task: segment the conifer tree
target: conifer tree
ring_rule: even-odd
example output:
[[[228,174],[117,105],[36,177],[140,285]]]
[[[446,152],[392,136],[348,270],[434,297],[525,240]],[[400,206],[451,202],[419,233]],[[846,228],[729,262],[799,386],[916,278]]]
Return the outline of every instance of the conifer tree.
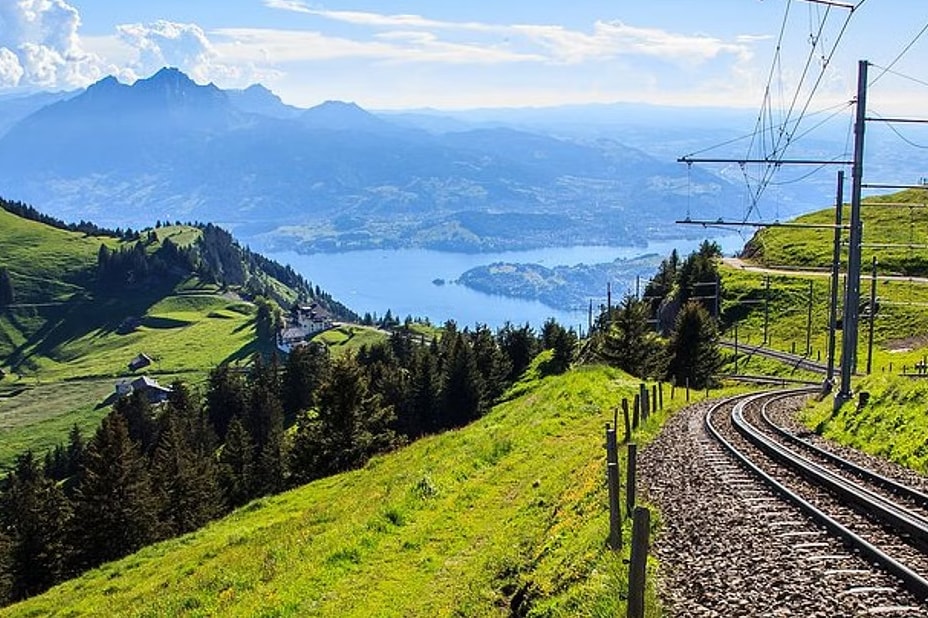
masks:
[[[319,384],[323,379],[328,366],[328,355],[327,348],[322,345],[306,345],[295,348],[289,355],[285,364],[282,382],[282,401],[286,417],[293,419],[297,412],[312,407],[314,394]]]
[[[380,395],[370,392],[368,378],[354,356],[347,354],[333,360],[332,370],[320,386],[317,398],[317,409],[306,414],[300,422],[294,441],[292,463],[301,467],[293,471],[297,478],[315,478],[361,466],[371,456],[395,446],[395,434],[390,428],[395,416],[392,407],[384,405]]]
[[[13,601],[12,594],[11,552],[11,545],[8,537],[1,528],[0,531],[0,607],[12,602]]]
[[[79,484],[75,492],[73,536],[77,550],[77,567],[89,568],[135,551],[156,538],[156,502],[152,495],[146,459],[141,453],[137,444],[131,440],[125,418],[116,411],[104,418],[94,437],[87,445]]]
[[[648,322],[649,309],[648,304],[629,294],[625,296],[617,311],[602,340],[602,355],[607,362],[635,376],[647,377],[661,368],[662,353],[660,341]]]
[[[721,365],[721,355],[719,350],[717,329],[710,315],[697,301],[690,301],[685,305],[678,315],[668,346],[668,376],[681,385],[688,381],[693,388],[702,388],[710,384],[713,376]]]
[[[472,348],[467,344],[461,333],[454,333],[450,344],[450,352],[442,372],[442,427],[460,427],[481,416],[485,408],[484,387],[481,375],[477,367]],[[442,340],[443,344],[450,334],[444,333]]]
[[[239,417],[235,415],[229,424],[225,442],[220,453],[220,484],[227,504],[232,507],[241,506],[250,500],[255,494],[254,447],[251,438]]]
[[[150,453],[154,447],[157,439],[158,426],[151,405],[148,400],[146,394],[139,390],[135,390],[128,396],[118,398],[113,407],[113,411],[124,418],[130,439],[136,442],[145,454]]]
[[[410,367],[410,387],[409,400],[407,406],[407,416],[403,419],[402,426],[406,435],[410,437],[416,437],[437,431],[439,427],[439,411],[441,403],[441,380],[438,370],[437,360],[435,352],[427,348],[421,348],[414,353]]]
[[[168,537],[195,530],[220,514],[222,500],[219,488],[216,468],[211,454],[200,451],[195,443],[196,437],[178,411],[168,410],[153,456],[151,468],[153,491],[159,503],[159,518],[162,536]]]
[[[247,390],[242,375],[236,372],[227,364],[220,364],[209,373],[206,403],[209,420],[218,437],[222,440],[226,435],[227,429],[232,418],[237,417],[241,420],[247,416]]]
[[[512,366],[506,380],[510,383],[515,382],[522,374],[539,351],[539,340],[528,323],[518,328],[507,322],[497,336],[501,348],[508,358]]]
[[[477,366],[480,371],[485,390],[485,397],[488,403],[496,401],[503,393],[507,385],[507,377],[511,371],[511,363],[499,346],[490,329],[485,325],[478,325],[470,336],[470,340]]]
[[[62,491],[53,480],[46,477],[39,463],[30,450],[17,459],[14,469],[4,481],[0,504],[0,528],[7,534],[8,552],[9,595],[14,601],[42,592],[63,578],[69,551],[66,544],[66,532],[71,514],[70,505]]]

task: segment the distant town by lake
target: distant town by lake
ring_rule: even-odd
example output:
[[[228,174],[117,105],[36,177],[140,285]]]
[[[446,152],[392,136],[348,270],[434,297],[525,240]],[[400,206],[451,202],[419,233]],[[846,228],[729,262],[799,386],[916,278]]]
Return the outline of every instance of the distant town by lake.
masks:
[[[291,266],[315,285],[319,286],[361,315],[367,312],[383,315],[388,309],[401,319],[409,316],[427,318],[438,325],[452,318],[462,327],[482,323],[497,328],[508,322],[539,327],[551,316],[564,325],[587,328],[588,305],[554,308],[541,302],[482,293],[455,282],[464,272],[474,267],[499,262],[539,264],[550,268],[561,265],[594,264],[652,254],[667,256],[675,247],[682,256],[697,248],[701,240],[682,239],[653,242],[644,247],[576,246],[510,252],[474,254],[442,252],[422,249],[370,250],[335,253],[300,254],[292,251],[269,253],[268,257]],[[731,233],[706,236],[719,244],[726,255],[739,251],[747,238]],[[612,297],[618,300],[627,292],[634,292],[635,279],[613,282]],[[605,290],[600,290],[589,298],[605,297]]]

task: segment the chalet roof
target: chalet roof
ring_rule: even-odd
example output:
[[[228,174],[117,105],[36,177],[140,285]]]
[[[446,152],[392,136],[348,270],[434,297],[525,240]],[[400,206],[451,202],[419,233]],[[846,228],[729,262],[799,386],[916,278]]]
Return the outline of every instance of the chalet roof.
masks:
[[[131,381],[132,390],[155,390],[163,392],[171,392],[170,388],[162,386],[155,380],[146,376],[141,376]]]
[[[292,327],[284,329],[280,333],[280,340],[288,340],[301,339],[307,336],[307,332],[306,329],[298,327]]]

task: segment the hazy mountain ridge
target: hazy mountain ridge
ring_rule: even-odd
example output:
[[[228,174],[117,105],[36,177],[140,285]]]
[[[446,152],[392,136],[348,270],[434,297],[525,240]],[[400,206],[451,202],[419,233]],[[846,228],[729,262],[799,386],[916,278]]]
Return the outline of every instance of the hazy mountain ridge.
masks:
[[[19,121],[0,141],[0,181],[11,197],[28,201],[68,221],[90,217],[104,225],[149,226],[154,219],[216,221],[253,242],[259,233],[267,246],[314,251],[386,246],[478,250],[564,244],[639,243],[649,232],[682,215],[687,200],[738,204],[734,190],[724,180],[696,170],[688,181],[685,167],[660,161],[608,139],[567,140],[503,127],[436,133],[395,124],[349,103],[329,102],[305,111],[288,107],[261,86],[235,92],[195,84],[177,69],[165,69],[130,86],[107,77],[74,98],[52,104]],[[523,230],[518,219],[503,215],[550,215],[548,225]],[[483,231],[490,221],[492,235]]]

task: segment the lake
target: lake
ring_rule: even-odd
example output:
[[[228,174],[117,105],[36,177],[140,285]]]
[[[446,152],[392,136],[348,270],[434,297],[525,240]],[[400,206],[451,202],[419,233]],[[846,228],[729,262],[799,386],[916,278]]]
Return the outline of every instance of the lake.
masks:
[[[453,282],[469,268],[499,262],[536,263],[550,268],[559,265],[594,264],[653,253],[666,257],[674,247],[683,256],[696,249],[701,241],[691,240],[664,240],[650,243],[646,248],[635,247],[582,246],[480,254],[452,253],[421,249],[371,250],[336,253],[301,254],[291,251],[265,254],[270,258],[291,266],[313,284],[320,287],[361,315],[367,312],[383,315],[388,308],[401,319],[407,316],[424,317],[437,325],[453,318],[461,327],[484,323],[496,329],[508,321],[517,324],[529,323],[539,328],[547,318],[554,317],[561,325],[587,328],[587,306],[552,308],[540,302],[484,294]],[[746,240],[737,234],[709,237],[720,244],[726,254],[739,251]],[[616,281],[613,285],[613,299],[621,299],[626,291],[634,291],[635,281]],[[443,279],[446,285],[435,285],[435,279]]]

